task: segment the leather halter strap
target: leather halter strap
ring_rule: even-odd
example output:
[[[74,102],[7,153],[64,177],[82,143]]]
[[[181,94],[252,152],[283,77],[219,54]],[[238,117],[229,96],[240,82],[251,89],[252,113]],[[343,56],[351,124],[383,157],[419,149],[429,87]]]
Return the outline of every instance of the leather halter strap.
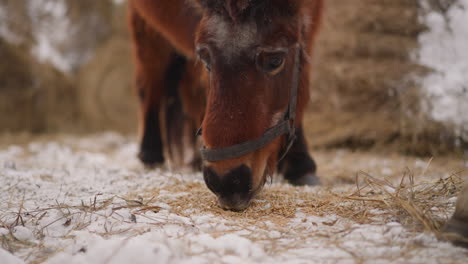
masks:
[[[298,88],[299,84],[300,66],[300,61],[301,49],[298,43],[295,46],[295,53],[293,75],[293,79],[288,107],[284,115],[284,119],[274,126],[268,129],[261,137],[238,144],[227,147],[215,149],[209,149],[204,147],[200,150],[202,159],[211,162],[220,161],[240,157],[249,153],[251,153],[264,147],[275,139],[283,135],[287,135],[287,142],[282,154],[281,155],[279,160],[282,160],[292,146],[296,138],[295,131],[295,123],[297,99]]]

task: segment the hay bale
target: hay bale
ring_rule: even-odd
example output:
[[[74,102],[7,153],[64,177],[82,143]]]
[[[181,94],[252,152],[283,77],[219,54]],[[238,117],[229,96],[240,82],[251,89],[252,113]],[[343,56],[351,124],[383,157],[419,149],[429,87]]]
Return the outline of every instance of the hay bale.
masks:
[[[90,62],[81,68],[77,78],[77,87],[79,103],[79,110],[83,123],[87,130],[109,130],[114,129],[123,132],[135,132],[137,127],[137,99],[132,88],[132,79],[133,67],[130,61],[131,56],[130,43],[126,38],[115,37],[110,40],[96,51],[96,54]]]
[[[34,111],[34,107],[32,102],[38,93],[33,88],[33,80],[31,74],[30,63],[30,59],[20,51],[0,39],[0,57],[9,64],[4,63],[0,63],[0,129],[15,131],[27,127],[36,130],[40,128],[41,120],[32,118]]]
[[[429,70],[411,61],[411,55],[418,47],[417,36],[426,29],[418,22],[419,6],[418,1],[402,0],[368,0],[352,1],[328,0],[321,34],[318,39],[309,111],[305,121],[306,130],[312,146],[320,148],[339,147],[392,149],[409,153],[426,155],[453,150],[452,137],[442,126],[428,120],[420,107],[421,96],[418,87],[411,77],[426,74]]]
[[[129,38],[129,34],[126,17],[126,4],[115,6],[114,7],[110,21],[112,36],[108,38],[96,49],[93,57],[88,63],[82,66],[76,77],[79,105],[78,110],[81,117],[83,126],[88,130],[116,130],[127,133],[131,132],[134,133],[137,129],[137,105],[138,101],[133,88],[133,69],[131,45]]]
[[[115,5],[112,0],[100,1],[86,0],[66,3],[66,17],[54,16],[50,10],[51,6],[62,3],[62,1],[49,1],[50,7],[31,11],[31,2],[24,0],[0,0],[0,32],[0,54],[2,61],[0,68],[0,131],[8,131],[51,132],[60,130],[70,131],[82,130],[80,125],[86,129],[87,125],[78,108],[78,102],[77,74],[82,64],[99,47],[106,43],[114,32],[115,24],[108,22],[120,18],[120,24],[125,25],[124,13],[125,7]],[[58,70],[59,65],[51,65],[46,62],[51,60],[47,56],[43,58],[34,52],[34,48],[37,44],[37,32],[54,34],[53,23],[70,23],[70,31],[64,39],[51,36],[51,48],[70,63],[66,68],[71,72],[64,73]]]
[[[0,39],[0,56],[5,63],[0,64],[0,131],[5,132],[5,131],[12,132],[21,131],[44,132],[59,129],[66,129],[68,123],[73,122],[74,114],[73,107],[75,103],[74,92],[67,78],[62,74],[55,70],[51,66],[40,64],[30,55],[21,48],[11,45]]]

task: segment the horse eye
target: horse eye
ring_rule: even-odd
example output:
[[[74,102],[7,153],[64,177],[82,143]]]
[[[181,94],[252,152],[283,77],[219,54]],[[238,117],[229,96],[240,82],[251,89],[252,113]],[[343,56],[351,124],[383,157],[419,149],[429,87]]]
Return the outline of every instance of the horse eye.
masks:
[[[275,69],[279,67],[283,64],[283,58],[277,57],[272,57],[274,58],[270,58],[268,63],[270,63],[267,65],[273,69]]]
[[[285,55],[287,55],[283,52],[268,52],[270,53],[262,52],[264,53],[260,53],[257,57],[257,66],[264,71],[270,75],[275,75],[281,72],[284,67],[285,63]]]
[[[197,54],[199,58],[205,66],[205,68],[209,71],[211,71],[211,56],[209,50],[205,47],[198,47],[196,51]]]

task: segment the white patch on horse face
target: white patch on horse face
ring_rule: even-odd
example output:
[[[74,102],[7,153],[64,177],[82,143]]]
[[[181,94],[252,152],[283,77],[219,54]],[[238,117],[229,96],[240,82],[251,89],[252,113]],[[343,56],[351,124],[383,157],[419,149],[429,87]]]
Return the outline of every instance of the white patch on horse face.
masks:
[[[273,115],[272,119],[271,126],[272,127],[278,124],[284,117],[284,112],[277,112],[277,113]]]
[[[242,23],[237,24],[231,23],[225,19],[219,16],[213,16],[208,20],[207,25],[207,29],[213,39],[212,39],[218,48],[223,51],[222,54],[228,61],[234,57],[239,55],[242,51],[247,49],[253,46],[258,40],[257,36],[257,32],[258,32],[256,23],[252,22]]]

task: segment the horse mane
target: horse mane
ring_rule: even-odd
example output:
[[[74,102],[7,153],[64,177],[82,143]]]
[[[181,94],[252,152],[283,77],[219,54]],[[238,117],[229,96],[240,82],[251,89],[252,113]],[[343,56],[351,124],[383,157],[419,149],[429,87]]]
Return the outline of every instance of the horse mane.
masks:
[[[296,15],[302,4],[308,0],[190,0],[197,6],[208,12],[214,13],[231,19],[235,23],[244,21],[250,19],[256,19],[264,17],[291,17]]]

